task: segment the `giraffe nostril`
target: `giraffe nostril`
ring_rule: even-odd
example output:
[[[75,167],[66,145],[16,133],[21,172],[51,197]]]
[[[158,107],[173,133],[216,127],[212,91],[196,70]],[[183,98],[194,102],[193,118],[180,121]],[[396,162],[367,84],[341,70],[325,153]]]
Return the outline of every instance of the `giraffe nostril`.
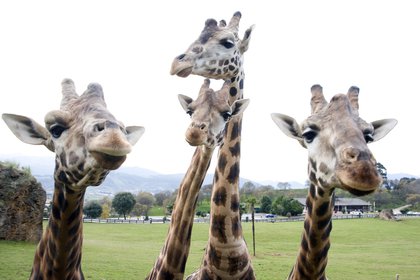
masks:
[[[185,56],[185,54],[182,54],[177,57],[178,60],[182,60]]]
[[[203,130],[207,127],[206,126],[205,124],[201,124],[200,127],[201,130]]]
[[[344,158],[349,161],[352,162],[357,161],[359,157],[360,153],[359,149],[353,148],[354,147],[351,147],[344,149],[343,154]]]

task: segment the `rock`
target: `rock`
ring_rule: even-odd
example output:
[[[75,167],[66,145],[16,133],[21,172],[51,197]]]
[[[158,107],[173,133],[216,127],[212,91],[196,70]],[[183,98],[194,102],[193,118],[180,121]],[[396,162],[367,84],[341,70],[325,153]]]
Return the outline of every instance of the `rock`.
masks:
[[[0,240],[10,240],[38,242],[42,235],[42,224],[46,198],[46,192],[32,175],[29,170],[21,169],[17,168],[15,164],[0,162]]]
[[[383,209],[379,214],[379,218],[383,220],[397,220],[396,216],[393,213],[392,209]]]

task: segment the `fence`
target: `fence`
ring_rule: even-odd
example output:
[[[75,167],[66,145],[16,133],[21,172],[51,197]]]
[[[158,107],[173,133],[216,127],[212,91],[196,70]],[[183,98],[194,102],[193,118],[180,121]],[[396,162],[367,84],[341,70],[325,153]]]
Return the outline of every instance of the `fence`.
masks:
[[[137,224],[160,223],[170,223],[170,219],[162,217],[152,217],[148,219],[150,220],[146,220],[138,218],[129,218],[125,219],[121,218],[96,219],[88,218],[84,218],[84,223],[103,223],[126,224]],[[289,218],[285,217],[265,218],[259,218],[255,219],[255,222],[269,222],[273,223],[280,222],[289,222],[304,221],[305,216],[301,215],[302,216],[293,216]],[[372,218],[377,217],[377,214],[365,214],[361,215],[345,214],[340,215],[332,215],[332,220],[351,219]],[[195,218],[194,221],[196,223],[209,223],[210,218],[206,217],[207,218]],[[251,222],[251,219],[245,220],[247,219],[242,219],[242,222]]]

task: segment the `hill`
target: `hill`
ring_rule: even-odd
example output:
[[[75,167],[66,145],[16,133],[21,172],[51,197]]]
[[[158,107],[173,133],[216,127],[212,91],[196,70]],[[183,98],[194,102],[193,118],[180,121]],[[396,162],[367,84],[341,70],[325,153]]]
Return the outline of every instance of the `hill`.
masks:
[[[111,172],[100,186],[87,188],[87,197],[111,196],[119,192],[131,192],[136,193],[140,191],[152,192],[153,194],[164,191],[174,191],[179,185],[185,173],[169,174],[162,174],[158,172],[144,168],[138,167],[122,167],[117,170]],[[53,174],[54,166],[54,156],[48,157],[36,157],[8,155],[0,155],[0,161],[10,161],[18,164],[24,167],[29,167],[34,177],[42,184],[48,195],[52,195],[54,186]],[[251,181],[255,186],[268,185],[276,187],[279,182],[271,181],[262,181],[258,182],[245,178],[240,178],[240,188],[246,182]],[[397,179],[405,177],[414,178],[419,178],[409,174],[401,173],[399,174],[388,174],[388,179]],[[299,182],[289,182],[290,189],[300,189],[305,188],[304,184]],[[211,184],[213,179],[213,173],[208,173],[203,184]]]
[[[165,191],[174,191],[179,185],[184,175],[183,173],[173,174],[162,174],[145,168],[135,167],[122,167],[117,170],[111,172],[100,186],[88,188],[86,196],[90,197],[111,196],[119,192],[131,192],[136,193],[140,191],[144,191],[154,193]],[[24,167],[28,167],[35,178],[42,184],[48,195],[52,195],[54,187],[53,171],[54,169],[54,157],[38,157],[16,156],[6,156],[0,155],[0,161],[10,161]],[[213,173],[208,173],[203,184],[211,184],[213,179]],[[245,182],[252,181],[242,178],[240,180],[240,187]],[[262,185],[256,182],[252,182],[256,185]]]

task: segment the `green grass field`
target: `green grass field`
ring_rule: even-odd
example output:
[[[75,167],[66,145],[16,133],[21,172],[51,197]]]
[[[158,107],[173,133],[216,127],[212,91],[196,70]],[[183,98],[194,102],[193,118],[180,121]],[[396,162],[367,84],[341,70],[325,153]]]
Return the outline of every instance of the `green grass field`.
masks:
[[[357,219],[353,220],[334,220],[327,273],[330,280],[381,279],[393,280],[398,272],[401,280],[420,280],[420,219],[411,219],[398,222],[388,222],[375,219]],[[169,224],[88,224],[84,225],[84,244],[82,266],[86,279],[121,279],[125,280],[142,279],[148,274],[163,244]],[[294,263],[298,250],[303,222],[289,222],[285,223],[256,223],[256,257],[252,257],[257,279],[285,279]],[[28,279],[32,263],[35,245],[23,242],[0,241],[0,279],[5,280]],[[193,230],[192,245],[186,271],[191,272],[198,267],[202,258],[208,235],[208,224],[195,224]],[[243,223],[245,237],[252,255],[251,223]]]

